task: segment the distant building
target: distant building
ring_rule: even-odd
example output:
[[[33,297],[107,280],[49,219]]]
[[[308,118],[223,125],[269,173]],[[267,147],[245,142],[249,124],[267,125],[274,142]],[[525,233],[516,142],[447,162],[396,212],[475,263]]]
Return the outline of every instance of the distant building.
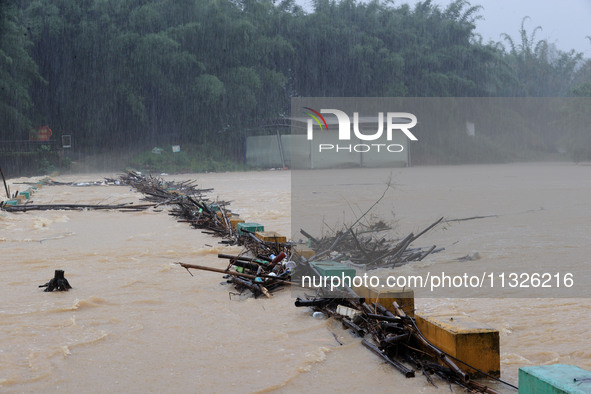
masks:
[[[283,127],[284,133],[280,133],[277,127],[275,135],[254,135],[246,137],[246,164],[257,167],[270,168],[287,167],[295,169],[316,169],[365,167],[369,168],[384,167],[404,167],[410,165],[410,148],[409,139],[402,133],[392,133],[392,139],[388,141],[382,138],[371,141],[362,141],[351,132],[351,139],[347,141],[338,141],[338,125],[335,117],[326,116],[327,129],[315,129],[312,141],[307,138],[308,123],[310,119],[302,117],[290,119],[291,133],[287,134],[288,127]],[[378,117],[361,117],[358,122],[360,132],[366,135],[375,134],[378,129]]]

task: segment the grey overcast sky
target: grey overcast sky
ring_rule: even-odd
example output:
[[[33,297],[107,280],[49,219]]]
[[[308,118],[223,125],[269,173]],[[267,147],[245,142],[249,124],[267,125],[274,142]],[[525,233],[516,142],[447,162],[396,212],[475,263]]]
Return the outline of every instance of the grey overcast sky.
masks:
[[[480,5],[484,8],[478,13],[484,18],[477,21],[477,32],[483,36],[484,42],[492,41],[501,41],[501,34],[506,33],[515,39],[519,39],[518,34],[523,16],[530,16],[530,20],[526,21],[526,31],[531,32],[536,26],[541,26],[543,30],[537,33],[536,39],[546,39],[551,43],[555,43],[558,48],[564,51],[574,49],[578,52],[583,52],[586,58],[591,58],[591,42],[585,36],[591,36],[591,0],[469,0],[471,5]],[[420,0],[395,0],[396,6],[406,3],[414,5]],[[444,8],[452,1],[448,0],[433,0],[433,3]],[[298,3],[303,5],[307,9],[311,9],[312,0],[299,0]]]
[[[536,39],[546,39],[551,43],[555,43],[559,49],[567,51],[571,49],[585,53],[585,57],[591,57],[591,42],[585,36],[591,36],[591,0],[470,0],[471,5],[480,5],[484,8],[480,12],[484,19],[477,21],[477,32],[481,34],[486,42],[490,39],[500,42],[502,33],[507,33],[515,39],[518,38],[518,32],[523,16],[528,16],[532,19],[527,20],[525,26],[527,31],[530,32],[539,25],[544,30],[537,32]],[[449,4],[450,0],[435,0],[434,4],[438,4],[443,8]],[[407,0],[408,4],[415,4],[418,0]],[[400,4],[405,2],[395,2]]]

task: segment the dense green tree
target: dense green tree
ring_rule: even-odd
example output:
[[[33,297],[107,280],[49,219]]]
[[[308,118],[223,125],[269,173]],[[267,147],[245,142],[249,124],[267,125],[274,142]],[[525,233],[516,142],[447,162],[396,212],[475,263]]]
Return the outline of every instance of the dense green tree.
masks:
[[[482,10],[465,0],[454,0],[444,9],[427,0],[412,6],[377,0],[364,3],[353,0],[313,0],[313,11],[306,12],[292,0],[62,0],[1,1],[0,6],[0,139],[24,139],[29,128],[49,123],[55,132],[72,134],[78,147],[99,148],[148,146],[162,141],[224,147],[232,157],[242,157],[244,131],[289,114],[289,99],[294,96],[402,96],[425,97],[462,96],[591,96],[591,62],[573,51],[563,52],[536,38],[540,28],[527,32],[524,19],[516,39],[505,35],[506,48],[499,43],[483,43],[475,31]],[[446,136],[433,134],[433,143],[445,140]]]
[[[27,138],[27,133],[32,126],[33,108],[33,102],[30,88],[34,81],[44,82],[39,74],[37,65],[29,52],[32,45],[31,37],[22,22],[22,10],[15,1],[3,1],[0,5],[0,131],[0,140],[17,139]]]
[[[572,94],[578,97],[591,97],[591,59],[587,59],[575,73],[574,76]],[[591,45],[591,36],[587,36],[587,38]]]
[[[572,90],[575,72],[582,60],[582,54],[574,51],[564,52],[556,49],[545,40],[536,40],[536,34],[543,29],[538,25],[530,34],[525,27],[525,23],[530,17],[524,17],[519,32],[519,39],[517,43],[509,34],[504,34],[504,39],[509,45],[506,60],[514,72],[516,83],[506,91],[508,95],[523,96],[565,96]]]

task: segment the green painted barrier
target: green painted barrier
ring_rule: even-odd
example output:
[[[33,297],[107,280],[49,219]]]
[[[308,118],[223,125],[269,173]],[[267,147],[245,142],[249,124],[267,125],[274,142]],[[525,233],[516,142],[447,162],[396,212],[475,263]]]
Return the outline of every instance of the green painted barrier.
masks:
[[[263,232],[264,230],[264,226],[260,224],[256,223],[237,223],[236,227],[239,235],[245,235],[247,234],[243,230],[254,233],[259,232]]]
[[[329,277],[336,276],[342,278],[346,277],[350,277],[352,281],[356,274],[356,270],[342,264],[338,262],[332,261],[313,261],[309,263],[320,275]]]
[[[556,364],[552,365],[536,366],[523,367],[519,369],[519,394],[557,394],[566,393],[578,394],[591,393],[591,372],[585,370],[573,365],[563,364]]]

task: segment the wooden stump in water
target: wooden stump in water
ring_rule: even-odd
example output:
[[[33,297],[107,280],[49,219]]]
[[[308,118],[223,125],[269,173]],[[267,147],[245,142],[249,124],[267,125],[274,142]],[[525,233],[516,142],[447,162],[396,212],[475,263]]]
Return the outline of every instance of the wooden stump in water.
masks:
[[[67,291],[72,288],[67,279],[65,278],[63,270],[55,270],[54,279],[53,277],[50,281],[43,285],[38,286],[41,287],[46,287],[45,292],[52,292],[53,290],[62,291]]]

